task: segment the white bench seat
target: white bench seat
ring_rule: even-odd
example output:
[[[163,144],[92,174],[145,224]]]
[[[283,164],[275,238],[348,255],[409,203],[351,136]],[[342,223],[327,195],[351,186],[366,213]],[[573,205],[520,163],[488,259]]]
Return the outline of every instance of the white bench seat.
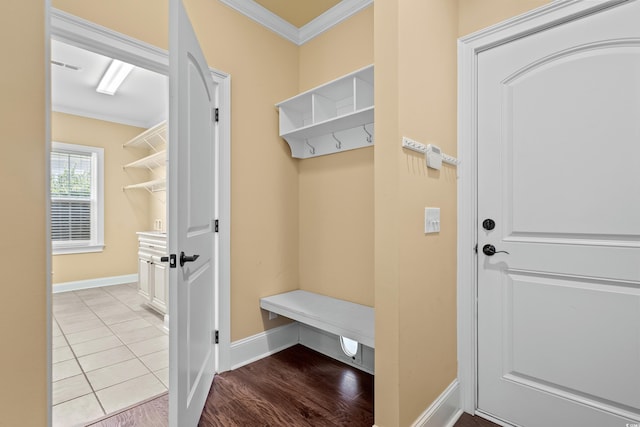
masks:
[[[301,290],[297,290],[260,299],[260,307],[266,310],[331,333],[355,340],[369,347],[374,348],[374,308]]]

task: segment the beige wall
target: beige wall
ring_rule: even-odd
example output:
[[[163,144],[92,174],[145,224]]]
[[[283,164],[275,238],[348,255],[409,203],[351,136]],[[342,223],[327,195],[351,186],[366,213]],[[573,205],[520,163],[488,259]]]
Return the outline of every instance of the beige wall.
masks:
[[[455,186],[445,168],[438,177],[423,171],[412,156],[398,148],[402,133],[436,143],[455,155],[455,111],[450,104],[455,101],[454,33],[464,34],[520,11],[524,0],[461,0],[457,3],[446,0],[401,2],[377,2],[375,8],[374,56],[376,63],[376,142],[374,163],[376,343],[376,423],[381,427],[409,425],[455,376],[455,309],[452,296],[455,286],[454,227],[451,223]],[[297,166],[284,142],[277,137],[277,116],[272,104],[296,94],[303,83],[298,81],[298,48],[213,0],[186,1],[211,65],[233,74],[232,117],[232,218],[232,307],[233,341],[261,331],[265,325],[256,308],[258,296],[297,288],[298,274],[298,199]],[[6,228],[0,257],[7,266],[1,288],[3,300],[10,301],[0,315],[0,336],[12,345],[3,347],[0,357],[2,384],[0,388],[0,414],[7,425],[46,425],[46,295],[45,168],[48,161],[45,146],[44,49],[43,2],[9,2],[0,18],[4,54],[21,59],[22,68],[2,67],[0,111],[4,136],[0,168],[4,181],[21,182],[23,186],[3,185],[2,198],[13,201],[13,209],[2,210],[0,219]],[[167,43],[167,2],[114,0],[110,2],[55,0],[57,7],[166,49]],[[422,207],[434,204],[443,208],[443,231],[439,236],[421,237]],[[418,119],[408,108],[426,103]],[[408,69],[412,59],[419,62],[415,72]],[[407,45],[399,53],[399,43]]]
[[[122,186],[149,180],[149,174],[146,170],[132,169],[123,170],[122,166],[143,157],[148,154],[146,150],[131,148],[123,148],[122,144],[141,133],[144,129],[115,123],[60,113],[52,113],[51,129],[53,141],[104,148],[104,239],[105,247],[102,252],[58,255],[52,257],[52,281],[54,285],[60,283],[137,273],[137,239],[136,232],[150,230],[149,215],[150,196],[148,192],[141,190],[122,191]]]
[[[376,107],[375,188],[376,208],[375,239],[376,336],[376,424],[382,427],[410,425],[448,385],[456,376],[456,170],[447,164],[439,171],[428,170],[421,155],[402,149],[401,136],[408,136],[421,142],[437,144],[446,153],[456,156],[456,65],[457,3],[446,0],[430,1],[408,0],[395,4],[375,5]],[[424,207],[439,207],[441,211],[441,233],[424,235]],[[379,366],[392,366],[389,370]]]
[[[364,148],[345,152],[299,161],[299,196],[300,288],[306,290],[371,306],[374,306],[373,262],[373,148]],[[304,91],[373,63],[373,6],[361,12],[300,47],[300,92]]]
[[[551,0],[485,0],[481,1],[475,0],[458,0],[459,6],[458,36],[463,36],[495,24],[512,17],[521,14],[548,3]]]
[[[232,182],[231,305],[232,342],[284,323],[281,318],[270,322],[258,307],[260,297],[298,288],[298,197],[297,162],[291,158],[289,148],[278,136],[278,116],[274,104],[298,92],[298,47],[217,1],[205,0],[184,0],[185,4],[209,65],[232,75],[231,178]],[[162,48],[167,48],[167,1],[143,0],[132,2],[127,0],[99,1],[54,0],[55,7]]]
[[[423,157],[401,149],[400,140],[403,135],[425,143],[436,143],[448,154],[456,156],[456,102],[457,90],[456,37],[495,23],[544,3],[518,0],[461,0],[457,3],[446,0],[409,0],[402,2],[378,2],[375,11],[376,104],[375,189],[375,280],[376,320],[376,425],[383,427],[411,425],[457,375],[456,352],[456,170],[445,165],[440,172],[425,169]],[[424,207],[441,207],[441,232],[434,235],[423,235]]]
[[[400,148],[400,137],[393,142],[397,151],[399,205],[397,218],[399,245],[398,275],[400,288],[399,305],[400,405],[400,425],[409,425],[453,380],[457,375],[456,338],[456,241],[457,236],[456,193],[457,184],[455,168],[445,165],[439,172],[426,169],[423,156]],[[456,156],[456,119],[457,67],[456,57],[457,3],[447,0],[429,1],[413,0],[401,3],[399,18],[400,25],[399,40],[399,133],[427,143],[435,143],[446,153]],[[441,233],[424,235],[424,207],[439,207],[441,211]]]
[[[4,57],[17,59],[18,66],[5,66],[0,68],[0,125],[3,135],[0,159],[0,175],[3,183],[0,192],[4,208],[0,210],[0,221],[2,228],[0,254],[3,276],[0,282],[0,296],[3,302],[0,314],[0,335],[3,341],[0,357],[0,424],[10,426],[45,426],[47,418],[47,323],[46,318],[47,304],[46,279],[47,275],[45,203],[46,199],[45,176],[47,161],[45,142],[48,138],[45,129],[45,65],[44,2],[10,2],[3,4],[0,16],[0,38]]]

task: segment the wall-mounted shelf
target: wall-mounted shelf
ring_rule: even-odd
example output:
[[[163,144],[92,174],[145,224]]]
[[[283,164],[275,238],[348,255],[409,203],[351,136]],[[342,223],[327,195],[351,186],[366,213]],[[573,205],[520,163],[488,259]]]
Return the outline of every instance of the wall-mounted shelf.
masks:
[[[124,190],[137,189],[144,189],[150,192],[165,191],[166,187],[166,179],[157,179],[141,183],[128,185],[122,188]]]
[[[371,65],[277,104],[280,117],[280,136],[285,139],[291,148],[292,156],[296,158],[307,158],[370,146],[374,145],[374,69]]]
[[[145,168],[151,171],[166,165],[167,155],[166,147],[167,141],[167,122],[164,121],[143,132],[129,141],[123,144],[123,148],[133,147],[150,149],[153,153],[147,156],[127,164],[123,165],[123,169],[132,168]],[[152,193],[166,190],[166,178],[152,180],[145,182],[124,186],[122,190],[140,189],[144,189]]]
[[[151,170],[161,166],[164,166],[166,161],[166,150],[162,150],[148,156],[135,161],[123,166],[123,168],[145,168]]]
[[[167,122],[163,121],[142,133],[124,144],[123,147],[151,148],[154,151],[158,151],[158,147],[167,144]]]

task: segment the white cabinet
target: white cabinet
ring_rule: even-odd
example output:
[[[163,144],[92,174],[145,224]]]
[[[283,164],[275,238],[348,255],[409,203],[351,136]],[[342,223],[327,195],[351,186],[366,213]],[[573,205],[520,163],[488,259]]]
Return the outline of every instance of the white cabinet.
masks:
[[[168,309],[168,272],[166,263],[161,262],[161,257],[167,256],[166,234],[157,232],[138,232],[139,250],[138,249],[139,285],[138,290],[140,295],[144,297],[147,302],[148,306],[159,312],[165,316],[165,325],[167,325],[168,319],[167,313]]]
[[[277,104],[279,115],[280,136],[285,139],[291,148],[292,156],[296,158],[309,158],[373,145],[374,125],[374,69],[371,65]]]
[[[152,171],[157,168],[165,166],[166,162],[167,124],[165,120],[157,125],[140,134],[123,145],[124,148],[129,147],[146,148],[150,149],[151,154],[141,159],[135,161],[123,166],[123,168],[141,168],[148,169]],[[162,191],[166,190],[166,178],[162,177],[148,181],[125,186],[122,190],[137,189],[145,189],[151,192]]]

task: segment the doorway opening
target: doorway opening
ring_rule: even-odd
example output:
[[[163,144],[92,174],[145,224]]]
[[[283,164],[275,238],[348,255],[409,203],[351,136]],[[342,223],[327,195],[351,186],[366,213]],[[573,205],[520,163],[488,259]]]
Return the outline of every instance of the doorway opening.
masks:
[[[216,315],[213,321],[217,339],[211,350],[216,353],[214,372],[222,372],[230,369],[230,227],[231,220],[230,207],[230,77],[227,73],[208,68],[217,88],[219,112],[217,135],[218,139],[215,146],[216,164],[210,166],[215,170],[216,200],[215,254],[216,272],[214,279],[215,297],[213,302]],[[79,47],[167,76],[169,75],[169,57],[168,52],[56,9],[50,8],[50,29],[48,33],[52,39]],[[169,376],[177,375],[179,360],[173,357],[169,359]],[[169,335],[170,346],[177,347],[177,333]],[[180,316],[187,316],[176,307],[172,323]],[[51,332],[56,333],[55,326],[48,333],[48,339],[51,343]],[[50,392],[53,377],[49,376],[48,381]],[[48,348],[49,360],[52,358],[51,348]],[[128,283],[137,280],[137,274],[131,279]],[[171,396],[178,389],[172,387]],[[139,191],[130,191],[133,195]],[[49,305],[48,314],[52,312]],[[154,217],[153,225],[157,224]]]
[[[52,420],[54,426],[73,425],[92,421],[168,391],[169,382],[168,279],[167,268],[160,258],[166,255],[166,162],[168,95],[168,77],[162,74],[58,40],[51,41],[52,133],[51,166],[52,315]]]

